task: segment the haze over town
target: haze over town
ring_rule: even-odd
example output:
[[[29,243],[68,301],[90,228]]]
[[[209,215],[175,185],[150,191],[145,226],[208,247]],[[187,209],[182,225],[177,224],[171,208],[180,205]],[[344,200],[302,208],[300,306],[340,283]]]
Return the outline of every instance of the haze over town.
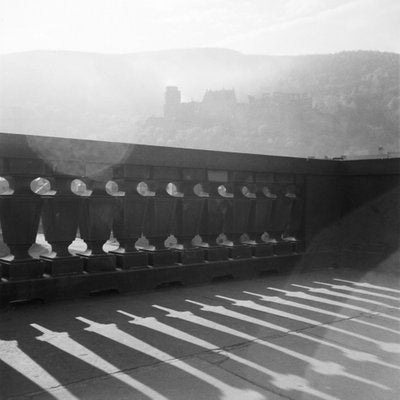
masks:
[[[114,1],[0,0],[0,131],[53,136],[76,137],[174,146],[301,156],[333,157],[343,154],[364,155],[399,152],[399,27],[400,3],[395,0],[326,0],[245,1],[233,0],[184,0]],[[153,123],[163,116],[164,94],[167,86],[176,86],[180,90],[182,103],[201,102],[207,89],[217,93],[226,90],[232,91],[238,105],[231,121],[210,120],[187,123]],[[260,119],[236,111],[252,97],[258,99],[275,92],[294,93],[312,99],[307,113],[286,109],[284,114],[267,110]]]

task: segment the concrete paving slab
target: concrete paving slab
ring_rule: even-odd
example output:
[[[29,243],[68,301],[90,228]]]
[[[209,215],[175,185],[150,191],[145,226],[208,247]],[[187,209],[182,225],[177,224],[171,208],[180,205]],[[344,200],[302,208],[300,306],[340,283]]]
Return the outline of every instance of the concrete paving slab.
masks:
[[[388,359],[384,351],[372,351],[371,346],[366,354],[374,355],[374,360],[363,359],[361,354],[351,353],[352,347],[348,345],[348,341],[344,338],[336,340],[326,335],[322,343],[316,343],[301,337],[284,336],[273,340],[273,343],[293,351],[297,351],[314,359],[324,362],[333,362],[340,366],[345,373],[353,376],[343,376],[334,374],[335,369],[333,368],[325,375],[321,368],[313,369],[310,363],[303,368],[305,376],[309,376],[312,382],[318,381],[318,385],[323,383],[326,387],[335,387],[339,390],[341,381],[347,381],[349,386],[356,385],[369,387],[369,391],[376,394],[376,398],[395,398],[394,393],[386,393],[385,397],[379,394],[381,390],[373,385],[375,382],[386,386],[398,394],[400,389],[400,384],[398,378],[400,375],[400,360],[398,356],[393,356]],[[328,346],[331,344],[338,344],[344,348],[351,351],[345,352],[340,349]],[[339,396],[341,398],[352,398],[347,394]],[[358,378],[371,382],[358,382]]]
[[[313,281],[335,282],[335,278],[378,285],[397,291],[396,281],[383,275],[346,270],[325,270],[297,275],[273,275],[246,281],[233,281],[158,291],[133,295],[113,295],[45,304],[32,304],[10,307],[0,311],[0,375],[1,379],[0,398],[75,399],[194,399],[308,399],[320,398],[330,400],[397,399],[399,394],[400,360],[396,349],[400,346],[397,317],[400,313],[395,309],[385,310],[380,306],[363,304],[365,312],[345,307],[361,304],[349,299],[339,299],[339,304],[332,305],[301,299],[289,298],[279,291],[272,294],[282,299],[282,303],[266,302],[242,292],[249,291],[271,296],[270,287],[293,291],[295,284],[323,288]],[[343,319],[306,309],[306,304],[334,312],[344,312],[350,319]],[[289,306],[283,302],[289,299],[297,303],[298,307]],[[233,299],[239,303],[232,302],[216,295]],[[334,298],[324,294],[318,294],[325,299]],[[380,343],[390,343],[393,347],[384,347]],[[187,299],[207,306],[190,303]],[[375,315],[376,309],[385,314]]]
[[[355,399],[386,400],[394,400],[398,398],[399,388],[396,383],[399,371],[379,372],[379,368],[364,367],[361,369],[357,367],[353,373],[371,381],[371,383],[378,382],[387,388],[376,387],[371,384],[361,383],[346,377],[319,374],[299,360],[294,360],[290,357],[283,356],[279,352],[265,351],[255,344],[251,344],[243,348],[233,350],[234,354],[251,361],[261,366],[268,360],[268,366],[275,372],[285,376],[283,387],[279,388],[274,387],[272,382],[262,373],[253,368],[241,365],[229,359],[218,365],[224,369],[240,376],[245,376],[247,380],[291,399],[306,399],[323,398],[324,394],[338,399],[349,400]],[[296,380],[300,381],[298,385],[300,389],[290,388],[291,383],[296,387]],[[315,389],[319,394],[312,393]],[[332,359],[331,354],[328,359]]]
[[[376,355],[389,362],[400,363],[400,336],[390,332],[386,332],[366,326],[361,325],[357,325],[351,321],[341,321],[332,324],[333,327],[341,329],[344,333],[328,330],[326,326],[316,327],[312,327],[303,332],[321,337],[327,340],[343,344],[348,347]]]
[[[264,400],[280,400],[285,398],[269,393],[261,388],[250,383],[245,380],[203,360],[193,358],[184,361],[199,371],[199,376],[195,377],[176,368],[172,365],[160,364],[149,367],[145,367],[132,371],[89,379],[74,383],[66,388],[78,398],[91,400],[128,399],[142,400],[150,398],[145,389],[141,391],[130,386],[119,379],[127,377],[132,377],[145,386],[161,394],[168,400],[203,400],[223,398],[224,395],[227,400],[241,400],[245,399]],[[53,399],[58,390],[50,390],[49,393],[35,393],[28,395],[33,400],[44,400]],[[220,383],[225,392],[202,379],[201,372],[207,373]],[[27,395],[23,394],[12,399],[26,399]]]

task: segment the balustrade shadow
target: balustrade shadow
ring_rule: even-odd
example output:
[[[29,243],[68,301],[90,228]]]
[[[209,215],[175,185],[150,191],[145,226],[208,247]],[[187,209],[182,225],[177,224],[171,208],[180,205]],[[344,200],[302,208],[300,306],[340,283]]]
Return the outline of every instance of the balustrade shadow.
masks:
[[[19,348],[18,357],[26,368],[18,369],[11,363],[5,367],[4,352],[0,354],[2,373],[8,380],[9,393],[16,394],[32,393],[47,388],[54,398],[81,398],[91,385],[100,393],[128,395],[133,393],[139,398],[172,399],[188,388],[206,398],[234,398],[232,394],[255,399],[267,398],[271,391],[286,396],[305,394],[310,398],[335,399],[338,386],[347,399],[355,390],[368,398],[394,399],[392,373],[400,368],[390,361],[391,354],[375,345],[358,343],[371,334],[371,342],[388,341],[396,332],[383,332],[375,326],[368,327],[369,332],[363,332],[364,327],[351,322],[345,326],[336,316],[313,313],[312,321],[300,298],[295,308],[285,303],[286,294],[279,293],[277,303],[268,302],[268,295],[275,292],[267,289],[268,279],[238,282],[230,287],[220,284],[180,289],[167,297],[162,293],[156,292],[133,297],[125,295],[104,299],[85,299],[73,302],[65,302],[60,313],[60,304],[49,304],[38,307],[17,308],[14,313],[1,315],[5,322],[0,329],[0,342],[17,340]],[[304,282],[280,276],[274,279],[278,289],[285,288],[288,283],[297,285]],[[343,324],[330,335],[320,333],[335,326],[337,322]],[[354,276],[335,274],[334,279],[354,279]],[[364,308],[364,315],[374,316],[374,309]],[[258,299],[248,292],[252,289],[266,299]],[[63,392],[52,391],[57,382],[61,383]],[[354,336],[355,343],[345,338],[349,334]],[[10,345],[6,342],[6,351],[10,357]],[[337,312],[347,312],[339,304]],[[320,306],[318,302],[310,302],[315,308]],[[162,376],[169,376],[169,382],[164,381]],[[40,371],[41,379],[33,379]]]
[[[25,315],[26,322],[31,321],[23,332],[1,332],[1,341],[7,346],[6,353],[10,354],[9,339],[17,340],[19,351],[14,357],[18,357],[26,363],[26,367],[16,371],[11,364],[7,366],[2,365],[2,377],[8,377],[11,384],[7,386],[7,391],[2,391],[2,395],[26,395],[46,391],[54,398],[83,398],[85,394],[79,384],[84,383],[86,389],[91,385],[95,385],[96,389],[89,389],[99,398],[107,398],[112,394],[122,393],[125,397],[135,395],[135,398],[172,399],[186,390],[197,394],[199,398],[219,398],[227,400],[239,394],[251,399],[262,399],[267,398],[255,391],[252,385],[220,370],[204,360],[193,358],[200,351],[195,345],[183,344],[176,340],[166,340],[158,335],[150,335],[142,329],[132,329],[119,314],[115,312],[115,308],[104,306],[101,319],[91,303],[88,307],[80,308],[85,317],[95,319],[107,324],[115,323],[120,335],[129,335],[140,344],[138,348],[127,351],[125,344],[84,330],[84,325],[76,319],[76,308],[67,306],[65,312],[55,318],[44,317],[40,313],[31,317]],[[53,388],[59,383],[67,387],[59,392]],[[141,312],[152,311],[150,305]],[[36,374],[42,374],[42,379],[35,379]],[[166,374],[169,378],[167,383],[163,378]],[[159,358],[164,351],[165,357]],[[241,385],[235,388],[239,380]],[[4,361],[3,352],[0,359]],[[121,381],[124,386],[121,390]]]

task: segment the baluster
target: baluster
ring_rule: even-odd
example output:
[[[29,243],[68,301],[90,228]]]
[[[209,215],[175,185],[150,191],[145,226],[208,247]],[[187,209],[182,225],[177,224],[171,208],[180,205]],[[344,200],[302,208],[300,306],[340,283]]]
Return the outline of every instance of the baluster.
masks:
[[[203,216],[203,210],[205,203],[204,197],[209,195],[203,191],[201,184],[194,185],[192,181],[187,182],[182,183],[182,190],[185,196],[180,199],[178,210],[178,237],[181,238],[184,248],[180,255],[180,262],[183,264],[189,264],[200,263],[204,261],[204,252],[199,245],[201,245],[201,238],[199,237],[201,220]],[[198,244],[194,243],[196,236],[198,240]]]
[[[31,190],[31,182],[39,175],[45,174],[45,168],[44,164],[41,160],[29,159],[8,159],[6,165],[6,173],[4,178],[8,181],[10,188],[8,192],[0,195],[0,221],[3,234],[4,243],[9,247],[11,254],[0,260],[2,268],[2,276],[9,280],[20,280],[38,278],[42,277],[44,271],[43,264],[37,259],[32,258],[29,253],[29,249],[36,240],[42,206],[42,198]]]
[[[170,230],[169,228],[170,235],[165,242],[166,247],[170,249],[179,250],[183,250],[184,248],[183,244],[179,243],[178,238],[180,232],[182,228],[182,201],[184,197],[183,187],[183,183],[175,181],[173,182],[169,182],[166,186],[166,191],[168,195],[174,199],[172,207],[173,212],[171,216],[171,220],[169,222]]]
[[[135,244],[145,231],[145,224],[148,217],[148,211],[149,197],[152,197],[155,193],[150,191],[147,183],[138,178],[142,171],[144,178],[147,178],[147,174],[143,167],[138,167],[137,171],[134,166],[122,166],[122,173],[123,179],[116,180],[120,189],[124,192],[124,196],[117,197],[117,207],[113,225],[113,232],[120,244],[120,248],[112,252],[116,257],[118,267],[122,269],[134,269],[143,268],[148,266],[148,257],[146,252],[137,249]]]
[[[232,220],[231,229],[229,233],[230,238],[232,238],[234,246],[229,249],[230,253],[230,258],[250,258],[252,255],[252,249],[251,245],[255,244],[255,242],[251,242],[248,233],[251,209],[255,200],[254,188],[251,184],[237,183],[234,186],[234,199],[229,199],[232,204],[232,214],[231,216]]]
[[[78,253],[76,254],[84,259],[84,267],[87,272],[97,272],[114,270],[116,265],[115,255],[103,252],[103,245],[110,238],[113,222],[116,203],[115,198],[106,192],[106,182],[111,176],[109,169],[103,166],[87,164],[88,176],[85,180],[89,189],[82,198],[82,205],[79,220],[79,228],[81,237],[86,243],[89,249],[84,253]]]
[[[72,192],[71,187],[74,178],[71,176],[61,174],[53,177],[51,191],[42,195],[43,202],[42,219],[43,227],[46,240],[51,244],[53,253],[51,255],[41,256],[44,264],[46,273],[55,276],[79,274],[83,272],[83,259],[77,256],[71,255],[68,250],[68,246],[75,240],[78,226],[82,198]],[[74,168],[71,164],[70,169]]]
[[[244,232],[243,233],[240,238],[240,242],[244,244],[253,246],[257,244],[257,238],[254,234],[254,221],[256,209],[257,195],[257,185],[253,183],[249,184],[238,185],[238,189],[240,189],[240,193],[244,198],[240,199],[240,210],[242,210],[239,215],[241,216],[236,224],[240,227],[236,230]]]
[[[213,182],[206,184],[206,190],[209,194],[209,196],[206,200],[206,223],[205,232],[200,234],[205,242],[214,247],[217,245],[217,240],[218,236],[222,233],[223,229],[223,214],[221,210],[221,205],[223,201],[218,192],[218,188],[220,185],[220,183]]]
[[[228,257],[228,249],[216,241],[224,240],[223,232],[224,228],[225,217],[227,210],[227,206],[224,198],[219,194],[224,189],[220,187],[226,185],[228,179],[228,175],[226,171],[218,171],[208,170],[208,185],[207,189],[209,196],[206,200],[206,223],[205,232],[200,235],[209,245],[206,249],[206,260],[211,261],[226,260]]]
[[[166,240],[175,239],[170,237],[172,234],[176,225],[177,198],[168,194],[168,184],[172,182],[165,179],[170,177],[177,178],[179,174],[178,170],[174,168],[167,168],[153,167],[153,178],[158,180],[152,182],[156,195],[149,200],[149,220],[146,226],[146,236],[155,249],[148,252],[150,265],[157,267],[172,265],[178,262],[178,257],[177,253],[166,248]],[[169,246],[177,245],[176,241],[170,241]]]
[[[146,236],[149,240],[151,244],[155,246],[155,250],[166,250],[165,241],[172,232],[172,226],[174,222],[176,210],[176,203],[175,199],[169,196],[166,190],[168,182],[158,182],[154,187],[156,193],[155,197],[151,198],[149,206],[150,210],[150,223],[148,227]]]
[[[2,177],[6,173],[5,166],[5,159],[1,158],[0,159],[0,195],[3,195],[12,194],[12,190],[10,188],[9,183],[6,179]],[[4,242],[3,239],[3,235],[1,229],[1,222],[0,225],[0,259],[5,257],[9,255],[10,251],[8,247]],[[0,279],[1,277],[2,266],[0,263]]]
[[[233,214],[233,204],[235,195],[234,192],[234,185],[231,183],[226,183],[219,186],[217,190],[219,195],[223,200],[220,204],[220,211],[222,214],[222,233],[217,239],[217,243],[223,246],[228,246],[230,247],[234,245],[234,243],[231,236],[234,229],[233,228],[234,221]]]
[[[251,203],[250,199],[255,198],[254,190],[251,186],[254,180],[253,173],[251,172],[230,172],[231,181],[233,182],[232,186],[233,198],[229,199],[232,207],[232,211],[231,215],[232,219],[231,223],[229,227],[230,228],[229,235],[235,245],[241,245],[243,241],[248,241],[249,239],[247,231],[248,231],[249,220],[251,208]]]
[[[292,201],[292,207],[289,220],[288,225],[284,234],[284,240],[292,241],[295,252],[300,252],[304,250],[304,243],[300,240],[299,240],[302,223],[304,204],[304,202],[300,195],[300,190],[299,186],[291,185],[286,190],[289,195],[291,195]]]
[[[287,186],[281,183],[279,186],[277,199],[275,203],[275,206],[272,212],[271,225],[271,231],[274,236],[278,238],[277,243],[274,244],[274,250],[275,254],[279,255],[288,254],[292,253],[293,249],[292,244],[288,241],[284,240],[284,234],[289,224],[290,218],[291,213],[293,205],[293,195],[287,192]]]
[[[284,189],[282,185],[274,184],[274,193],[276,196],[271,212],[269,224],[267,233],[274,239],[279,240],[282,232],[283,232],[287,223],[290,214],[291,204],[290,200],[284,196]]]
[[[277,196],[275,193],[275,189],[273,183],[267,183],[259,182],[256,189],[257,197],[254,202],[254,206],[252,210],[252,214],[250,218],[251,224],[250,222],[251,227],[249,229],[251,238],[256,241],[256,245],[254,249],[253,256],[268,256],[273,255],[273,248],[272,244],[277,241],[270,236],[271,218]]]

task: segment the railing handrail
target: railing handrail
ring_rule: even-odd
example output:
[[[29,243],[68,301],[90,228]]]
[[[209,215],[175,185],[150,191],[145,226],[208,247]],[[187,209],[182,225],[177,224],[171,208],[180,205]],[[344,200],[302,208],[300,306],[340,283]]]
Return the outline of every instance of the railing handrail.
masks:
[[[185,166],[189,168],[202,168],[246,171],[291,173],[295,170],[300,173],[333,174],[337,172],[338,163],[331,160],[322,160],[292,157],[241,153],[225,152],[209,150],[180,148],[127,143],[119,143],[82,139],[75,139],[6,133],[0,133],[0,158],[18,158],[37,159],[53,161],[61,160],[91,162],[102,162],[106,164],[125,164],[158,166],[163,167],[170,166],[174,167]],[[52,145],[54,149],[54,153],[47,151]],[[85,153],[84,148],[92,150]],[[117,153],[121,158],[115,159]]]

